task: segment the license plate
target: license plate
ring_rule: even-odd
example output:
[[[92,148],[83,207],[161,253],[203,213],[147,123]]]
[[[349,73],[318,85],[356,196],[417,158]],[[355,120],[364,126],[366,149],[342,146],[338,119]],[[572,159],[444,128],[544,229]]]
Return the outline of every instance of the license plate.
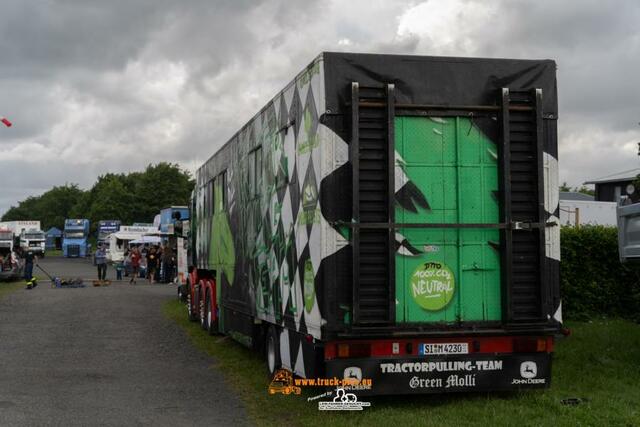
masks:
[[[434,344],[421,344],[419,348],[419,355],[435,355],[458,354],[468,354],[468,343],[436,343]]]

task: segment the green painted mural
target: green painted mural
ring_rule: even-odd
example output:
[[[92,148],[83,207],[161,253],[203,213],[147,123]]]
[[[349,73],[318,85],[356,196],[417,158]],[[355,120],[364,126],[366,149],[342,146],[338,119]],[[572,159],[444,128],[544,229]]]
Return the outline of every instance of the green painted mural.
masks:
[[[494,144],[468,118],[452,117],[397,117],[395,122],[396,136],[396,177],[406,182],[412,182],[429,204],[396,205],[396,222],[412,224],[427,223],[499,223],[499,205],[495,195],[498,188],[498,171]],[[396,257],[396,321],[401,322],[445,322],[496,320],[501,318],[500,263],[499,255],[490,242],[499,242],[499,231],[495,229],[474,229],[402,228],[397,231],[409,250],[399,251]],[[434,280],[437,271],[449,273]]]

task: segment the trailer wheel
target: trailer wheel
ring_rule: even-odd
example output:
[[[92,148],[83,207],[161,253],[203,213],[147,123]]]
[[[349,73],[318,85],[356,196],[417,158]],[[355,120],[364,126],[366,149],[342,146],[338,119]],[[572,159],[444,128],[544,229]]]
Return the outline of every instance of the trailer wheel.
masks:
[[[193,308],[193,303],[191,295],[191,294],[190,290],[187,295],[187,301],[188,319],[193,322],[194,322],[198,319],[197,318],[195,314],[195,310]]]
[[[188,295],[189,293],[188,288],[189,290],[188,285],[179,285],[177,289],[178,300],[183,303],[186,303],[188,299]]]
[[[278,335],[274,326],[270,326],[267,333],[267,337],[265,345],[265,350],[267,362],[268,372],[270,377],[273,377],[277,369],[281,368],[280,348]]]
[[[204,296],[200,295],[199,295],[198,299],[199,315],[201,328],[205,330],[208,330],[207,317],[206,313],[205,300]],[[202,286],[199,288],[202,289]]]
[[[211,305],[211,301],[210,294],[208,291],[206,298],[205,305],[207,329],[209,335],[215,335],[218,331],[218,324],[217,320],[213,320],[213,315]]]

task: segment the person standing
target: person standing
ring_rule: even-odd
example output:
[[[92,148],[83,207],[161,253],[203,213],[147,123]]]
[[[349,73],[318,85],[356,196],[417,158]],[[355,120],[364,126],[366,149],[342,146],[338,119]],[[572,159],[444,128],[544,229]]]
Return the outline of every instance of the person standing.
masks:
[[[172,249],[169,244],[166,244],[163,251],[163,264],[164,268],[163,275],[163,283],[170,283],[173,278],[173,262],[175,261],[174,256]]]
[[[103,282],[106,278],[107,262],[106,255],[106,251],[101,243],[94,254],[95,263],[97,267],[98,275],[98,280]]]
[[[131,267],[131,273],[130,284],[136,284],[136,279],[138,275],[140,266],[140,262],[141,256],[138,248],[134,247],[131,251],[130,255]]]
[[[152,284],[154,283],[154,279],[158,265],[158,259],[155,247],[151,247],[148,253],[147,258],[147,275],[149,283]]]
[[[30,250],[26,253],[25,258],[25,264],[24,277],[27,282],[31,281],[33,277],[33,265],[35,260],[37,263],[37,258],[31,250]]]
[[[139,265],[138,276],[141,278],[146,278],[147,266],[147,253],[143,248],[140,252],[140,260]]]

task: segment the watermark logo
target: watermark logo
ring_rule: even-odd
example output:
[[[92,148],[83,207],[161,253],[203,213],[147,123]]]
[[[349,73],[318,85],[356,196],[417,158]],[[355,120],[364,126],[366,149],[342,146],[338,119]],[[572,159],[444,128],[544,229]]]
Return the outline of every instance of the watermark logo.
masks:
[[[294,394],[298,395],[301,394],[301,388],[295,385],[294,382],[292,373],[290,371],[282,369],[277,371],[272,380],[269,386],[268,390],[269,394],[274,394],[279,393],[285,395]]]
[[[361,411],[366,407],[370,407],[372,403],[368,402],[358,401],[357,396],[353,393],[348,393],[342,388],[336,388],[336,394],[332,401],[324,401],[318,402],[318,409],[326,411]]]

